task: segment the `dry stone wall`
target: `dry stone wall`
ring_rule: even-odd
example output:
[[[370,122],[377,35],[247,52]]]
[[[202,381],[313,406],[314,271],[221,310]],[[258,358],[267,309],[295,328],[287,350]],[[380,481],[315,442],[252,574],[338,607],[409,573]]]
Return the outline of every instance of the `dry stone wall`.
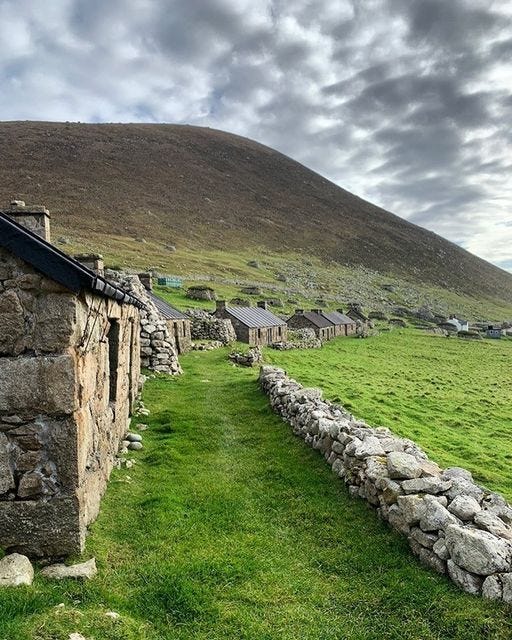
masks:
[[[304,388],[281,369],[265,366],[260,369],[260,383],[272,406],[293,428],[293,432],[322,453],[336,475],[345,481],[351,495],[366,499],[394,529],[407,537],[412,551],[425,565],[442,574],[446,574],[462,589],[473,594],[512,603],[512,507],[498,494],[489,491],[475,483],[470,472],[461,468],[440,469],[412,440],[397,437],[384,427],[373,428],[355,418],[340,406],[324,400],[320,389]]]
[[[141,331],[140,336],[141,354],[141,366],[156,371],[173,375],[178,375],[182,373],[178,358],[177,346],[174,338],[171,334],[166,320],[160,313],[148,295],[146,289],[141,282],[138,276],[112,270],[108,270],[105,275],[110,280],[121,286],[125,290],[133,294],[145,304],[146,308],[140,310],[140,321]]]
[[[237,338],[232,324],[229,319],[223,319],[212,316],[206,311],[198,309],[187,310],[187,314],[191,320],[191,334],[192,340],[205,340],[218,341],[225,345],[235,342]]]

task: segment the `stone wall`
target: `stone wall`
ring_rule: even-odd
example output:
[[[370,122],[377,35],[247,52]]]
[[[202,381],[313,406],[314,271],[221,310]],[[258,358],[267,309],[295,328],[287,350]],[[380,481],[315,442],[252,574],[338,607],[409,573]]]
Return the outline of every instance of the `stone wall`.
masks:
[[[230,320],[223,319],[214,317],[207,312],[199,309],[191,309],[186,312],[191,320],[191,334],[192,340],[206,340],[219,341],[226,345],[236,341],[236,335],[232,324]]]
[[[138,276],[108,269],[105,273],[105,277],[140,299],[147,307],[140,311],[140,324],[141,328],[140,339],[140,348],[141,366],[163,373],[177,375],[182,373],[178,358],[178,350],[172,326],[160,313],[148,295],[146,289],[141,282]]]
[[[446,574],[462,589],[473,594],[512,603],[512,507],[498,494],[489,491],[474,482],[470,472],[460,468],[441,469],[411,440],[396,437],[385,427],[372,428],[362,421],[357,420],[340,406],[322,399],[321,389],[305,389],[280,369],[266,366],[260,369],[260,385],[269,396],[272,407],[293,427],[293,432],[323,454],[335,474],[347,483],[350,494],[367,500],[394,529],[407,537],[412,550],[425,565],[442,574]]]
[[[0,248],[0,547],[36,556],[62,556],[82,550],[87,525],[95,518],[121,440],[127,429],[131,407],[138,392],[140,369],[138,327],[138,310],[134,307],[86,294],[77,296],[38,273],[22,261]],[[115,374],[111,365],[116,362]]]

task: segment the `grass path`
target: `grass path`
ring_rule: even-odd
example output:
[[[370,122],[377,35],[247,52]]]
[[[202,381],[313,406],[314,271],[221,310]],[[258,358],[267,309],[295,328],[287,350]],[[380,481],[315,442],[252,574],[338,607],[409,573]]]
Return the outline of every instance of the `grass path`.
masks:
[[[87,584],[49,583],[38,577],[32,587],[0,591],[0,638],[4,640],[66,640],[72,631],[97,640],[379,640],[504,639],[512,637],[512,626],[507,608],[464,595],[446,580],[422,568],[409,552],[406,543],[388,529],[362,501],[350,499],[342,483],[333,476],[321,457],[290,434],[289,428],[274,415],[256,385],[256,371],[232,368],[227,362],[225,350],[190,354],[182,359],[186,375],[178,379],[155,379],[146,386],[145,401],[152,411],[143,452],[136,454],[139,463],[132,469],[115,472],[102,505],[102,511],[88,539],[85,557],[97,556],[100,575]],[[111,609],[122,616],[117,622],[104,615]]]

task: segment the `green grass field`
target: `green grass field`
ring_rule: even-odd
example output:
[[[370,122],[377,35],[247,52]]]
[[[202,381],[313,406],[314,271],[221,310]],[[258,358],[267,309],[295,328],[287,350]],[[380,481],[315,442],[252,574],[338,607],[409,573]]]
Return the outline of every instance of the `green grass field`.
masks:
[[[419,443],[432,458],[444,466],[464,466],[473,472],[477,480],[512,499],[512,367],[512,339],[471,341],[432,335],[419,330],[390,330],[370,339],[342,338],[328,343],[319,351],[266,352],[267,361],[281,365],[304,385],[322,387],[326,398],[340,402],[358,417],[365,419],[370,424],[387,426],[400,436],[408,437]]]
[[[266,398],[257,387],[255,370],[236,368],[227,363],[226,350],[189,354],[181,359],[186,374],[179,378],[159,378],[148,382],[144,396],[151,413],[143,451],[134,453],[138,463],[133,469],[114,472],[99,515],[87,540],[86,558],[96,555],[100,574],[87,584],[47,582],[37,577],[32,587],[0,590],[0,640],[66,640],[73,631],[95,640],[446,640],[503,640],[512,637],[512,624],[508,608],[463,594],[447,580],[420,566],[408,549],[406,541],[388,529],[362,501],[350,498],[342,482],[332,475],[323,458],[291,434],[290,428],[271,412]],[[316,355],[332,363],[321,367],[322,384],[336,373],[332,364],[344,354],[344,378],[349,377],[350,363],[358,358],[363,370],[363,353],[377,353],[389,336],[370,341],[339,341]],[[310,353],[287,355],[287,366],[314,378]],[[457,350],[475,345],[454,346],[447,340],[443,351],[455,360]],[[404,346],[422,342],[422,338],[406,333]],[[495,355],[506,353],[504,344],[486,347]],[[111,609],[121,614],[117,622],[104,615]],[[341,397],[350,386],[336,391]]]

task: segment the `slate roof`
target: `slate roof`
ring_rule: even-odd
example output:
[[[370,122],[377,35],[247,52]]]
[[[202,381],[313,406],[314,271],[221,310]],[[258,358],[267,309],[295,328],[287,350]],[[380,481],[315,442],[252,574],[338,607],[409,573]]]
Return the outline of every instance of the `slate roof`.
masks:
[[[153,302],[164,318],[169,319],[189,320],[188,316],[171,306],[166,302],[152,292],[147,290],[147,293],[152,302]]]
[[[286,322],[269,311],[258,307],[251,307],[231,306],[225,308],[226,312],[250,328],[260,328],[286,325]]]
[[[134,296],[121,288],[110,283],[104,278],[100,276],[40,237],[5,214],[0,211],[0,245],[32,266],[46,276],[74,293],[86,290],[103,297],[113,299],[121,303],[131,304],[139,308],[144,308],[144,303]]]
[[[315,312],[311,311],[306,311],[301,314],[302,315],[318,328],[326,328],[332,326],[332,322],[327,319],[321,315]]]
[[[341,313],[337,311],[322,311],[322,316],[328,319],[332,323],[336,325],[341,325],[354,324],[354,320],[346,315]]]

